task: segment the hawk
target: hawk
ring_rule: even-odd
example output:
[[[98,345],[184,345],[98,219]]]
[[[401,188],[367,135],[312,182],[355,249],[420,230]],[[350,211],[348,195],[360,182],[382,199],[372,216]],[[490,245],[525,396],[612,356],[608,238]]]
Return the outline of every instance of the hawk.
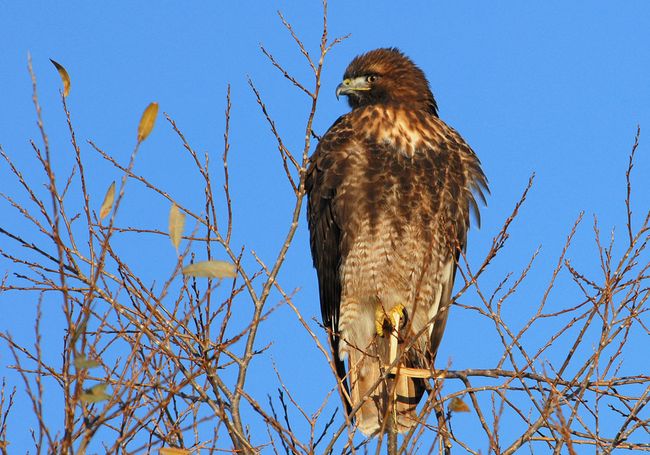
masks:
[[[334,361],[349,413],[353,409],[358,428],[365,434],[372,435],[394,429],[403,433],[417,423],[416,407],[424,392],[424,379],[388,373],[390,337],[398,336],[398,356],[402,367],[431,369],[445,328],[459,254],[465,247],[471,211],[478,218],[477,198],[485,202],[487,181],[476,155],[458,133],[438,118],[437,105],[423,71],[397,48],[381,48],[357,56],[349,65],[335,94],[347,96],[351,111],[337,120],[322,138],[310,160],[306,176],[307,212],[313,261],[318,277],[323,322],[329,332]],[[396,314],[401,315],[399,327],[392,326]]]

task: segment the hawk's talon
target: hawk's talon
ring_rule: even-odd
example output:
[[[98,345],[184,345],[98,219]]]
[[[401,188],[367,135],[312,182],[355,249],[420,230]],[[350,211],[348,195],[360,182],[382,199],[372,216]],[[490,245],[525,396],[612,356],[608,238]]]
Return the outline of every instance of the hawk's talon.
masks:
[[[394,329],[399,329],[396,327],[394,327],[394,321],[396,320],[396,316],[399,315],[400,319],[404,319],[404,314],[405,308],[403,304],[398,304],[386,312],[380,304],[376,309],[375,316],[375,327],[377,335],[383,337],[385,333],[384,327],[386,322],[388,322],[389,326]]]

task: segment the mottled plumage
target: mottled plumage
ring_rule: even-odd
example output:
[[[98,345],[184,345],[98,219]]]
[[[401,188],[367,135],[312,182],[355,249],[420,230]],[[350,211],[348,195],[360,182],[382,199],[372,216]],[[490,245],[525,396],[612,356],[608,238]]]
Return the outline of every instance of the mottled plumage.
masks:
[[[395,306],[404,305],[404,320],[399,329],[401,364],[408,367],[431,369],[444,330],[459,252],[465,248],[470,211],[478,213],[475,195],[482,199],[487,183],[478,159],[459,134],[438,118],[436,103],[423,72],[397,49],[378,49],[355,58],[348,67],[336,94],[347,95],[352,111],[338,119],[322,138],[310,161],[306,183],[311,248],[318,275],[323,322],[330,331],[332,348],[338,374],[348,394],[348,411],[363,403],[355,416],[359,429],[367,435],[387,430],[387,425],[397,425],[398,431],[405,431],[417,422],[415,409],[424,391],[422,379],[397,378],[395,404],[389,397],[393,396],[393,379],[385,378],[391,327],[379,336],[375,325],[377,311],[388,314]],[[407,352],[401,352],[408,343],[413,345]]]

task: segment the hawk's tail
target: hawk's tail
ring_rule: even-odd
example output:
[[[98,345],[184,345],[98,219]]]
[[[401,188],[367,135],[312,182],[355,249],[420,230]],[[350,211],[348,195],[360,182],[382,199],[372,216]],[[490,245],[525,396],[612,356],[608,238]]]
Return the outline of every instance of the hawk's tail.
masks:
[[[424,384],[422,379],[408,377],[402,374],[394,375],[386,375],[385,371],[389,364],[387,356],[380,364],[379,356],[373,356],[354,350],[349,354],[349,374],[350,392],[353,410],[361,404],[355,416],[359,430],[366,435],[370,435],[388,431],[390,425],[396,425],[397,432],[404,433],[417,423],[417,415],[416,408],[424,392]]]

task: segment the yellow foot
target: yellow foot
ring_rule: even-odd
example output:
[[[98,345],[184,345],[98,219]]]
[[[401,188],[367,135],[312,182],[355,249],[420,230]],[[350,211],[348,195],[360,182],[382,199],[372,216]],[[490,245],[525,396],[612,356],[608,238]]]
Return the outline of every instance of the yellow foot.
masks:
[[[401,320],[404,316],[404,312],[405,308],[403,304],[398,304],[386,312],[380,304],[377,308],[375,315],[375,322],[376,332],[378,335],[383,337],[385,332],[385,323],[388,322],[389,326],[394,327],[398,314]]]

